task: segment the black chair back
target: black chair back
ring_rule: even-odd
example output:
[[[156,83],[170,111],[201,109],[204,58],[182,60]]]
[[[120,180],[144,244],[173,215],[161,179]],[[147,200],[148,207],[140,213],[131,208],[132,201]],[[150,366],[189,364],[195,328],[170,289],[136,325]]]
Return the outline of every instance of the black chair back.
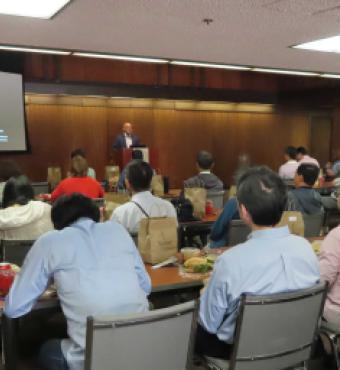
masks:
[[[27,254],[31,248],[35,241],[33,240],[2,240],[0,245],[1,247],[1,260],[21,266]]]

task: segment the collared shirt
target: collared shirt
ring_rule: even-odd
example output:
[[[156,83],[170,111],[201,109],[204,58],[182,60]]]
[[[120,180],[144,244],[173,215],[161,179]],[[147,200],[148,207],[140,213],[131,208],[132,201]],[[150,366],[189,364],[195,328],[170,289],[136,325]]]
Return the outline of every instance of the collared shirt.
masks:
[[[320,257],[319,255],[321,279],[329,282],[329,289],[326,300],[324,310],[324,315],[327,321],[340,325],[340,225],[332,230],[330,232],[322,243]]]
[[[158,197],[152,195],[150,191],[143,191],[133,195],[132,200],[133,202],[128,202],[116,208],[112,214],[111,219],[116,221],[123,225],[129,232],[130,234],[134,235],[138,233],[139,227],[140,220],[147,217],[134,202],[139,204],[147,214],[151,217],[172,217],[177,219],[177,214],[175,209],[173,205],[168,201],[162,199]]]
[[[91,315],[112,314],[124,314],[148,311],[147,295],[151,290],[150,280],[140,256],[131,238],[121,225],[111,221],[103,223],[96,223],[87,218],[83,218],[60,231],[52,231],[44,235],[37,240],[28,254],[25,260],[21,271],[17,276],[6,300],[5,309],[6,315],[10,317],[19,317],[29,312],[38,298],[45,290],[53,278],[61,305],[67,320],[69,339],[62,340],[62,351],[68,363],[70,370],[79,370],[83,368],[86,328],[86,318]]]
[[[306,239],[290,234],[287,226],[283,227],[253,231],[247,241],[232,248],[221,255],[216,262],[211,279],[201,298],[199,317],[200,324],[210,333],[216,334],[220,340],[230,343],[233,342],[235,323],[237,318],[240,296],[244,293],[263,295],[292,291],[310,287],[317,283],[320,277],[318,261],[309,243]]]
[[[320,167],[319,162],[314,158],[313,158],[310,156],[306,154],[307,155],[304,155],[302,159],[298,162],[299,164],[306,163],[314,164],[319,167]]]
[[[285,164],[281,165],[279,169],[279,176],[283,179],[294,179],[296,171],[299,165],[299,163],[295,160],[288,160]]]
[[[126,148],[130,148],[131,147],[133,143],[132,136],[125,133],[124,134],[126,144]]]

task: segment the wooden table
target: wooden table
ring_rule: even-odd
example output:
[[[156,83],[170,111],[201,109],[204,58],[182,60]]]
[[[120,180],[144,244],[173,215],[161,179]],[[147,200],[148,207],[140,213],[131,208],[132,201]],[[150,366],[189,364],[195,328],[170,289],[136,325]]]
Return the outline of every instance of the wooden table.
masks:
[[[202,280],[199,278],[189,278],[181,276],[179,270],[179,266],[174,266],[162,267],[158,269],[152,269],[151,265],[146,265],[147,272],[149,273],[152,283],[152,293],[166,292],[177,291],[195,288],[199,290],[203,284]]]

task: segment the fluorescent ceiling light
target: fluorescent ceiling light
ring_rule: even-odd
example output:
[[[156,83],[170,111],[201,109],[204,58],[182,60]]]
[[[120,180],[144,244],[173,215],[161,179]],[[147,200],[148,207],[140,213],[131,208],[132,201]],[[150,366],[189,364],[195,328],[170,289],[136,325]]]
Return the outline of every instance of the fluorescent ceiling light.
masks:
[[[0,0],[0,14],[7,15],[18,16],[31,17],[36,18],[49,19],[55,15],[59,11],[72,0]]]
[[[169,62],[165,59],[156,58],[138,57],[119,55],[109,54],[95,53],[77,52],[73,52],[72,55],[82,57],[98,58],[107,59],[121,60],[128,61],[140,62],[157,63],[167,63]]]
[[[324,73],[326,74],[321,74],[321,77],[325,78],[340,79],[340,74],[328,74]]]
[[[66,51],[53,49],[35,48],[31,48],[25,47],[14,46],[0,45],[0,50],[6,50],[8,51],[23,52],[42,53],[47,54],[66,55],[70,55],[71,53],[70,51]]]
[[[272,73],[289,75],[308,76],[318,76],[321,75],[315,72],[307,72],[303,71],[285,70],[275,69],[259,68],[254,68],[251,70],[257,72]]]
[[[180,61],[175,60],[170,62],[171,64],[185,66],[192,66],[197,67],[214,68],[223,69],[238,70],[248,70],[252,69],[250,67],[234,65],[221,64],[207,63],[200,62]]]
[[[323,52],[327,52],[340,53],[340,36],[336,36],[328,38],[322,39],[321,39],[293,46],[293,48],[304,49],[318,51]]]

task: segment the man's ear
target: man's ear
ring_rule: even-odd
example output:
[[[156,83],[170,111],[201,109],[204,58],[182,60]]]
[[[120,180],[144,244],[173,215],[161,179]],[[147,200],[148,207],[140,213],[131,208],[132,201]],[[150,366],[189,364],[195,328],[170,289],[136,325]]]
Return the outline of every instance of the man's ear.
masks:
[[[250,214],[246,208],[243,204],[239,204],[239,209],[240,217],[247,225],[251,225],[253,223],[252,218]]]

